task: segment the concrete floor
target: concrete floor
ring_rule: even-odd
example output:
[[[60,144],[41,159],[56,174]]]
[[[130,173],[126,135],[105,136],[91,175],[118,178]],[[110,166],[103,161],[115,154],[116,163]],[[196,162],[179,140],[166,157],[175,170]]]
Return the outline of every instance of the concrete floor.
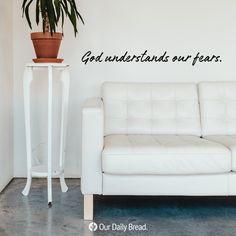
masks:
[[[47,204],[46,179],[34,179],[31,194],[27,197],[22,196],[21,193],[25,183],[26,179],[15,179],[10,184],[0,195],[0,236],[23,236],[27,235],[32,236],[61,236],[105,235],[129,235],[178,236],[214,236],[236,236],[236,197],[204,197],[200,198],[192,197],[129,197],[95,196],[95,221],[100,227],[104,225],[108,229],[109,225],[119,227],[119,231],[110,230],[104,231],[98,230],[92,233],[88,228],[89,222],[84,222],[82,218],[83,208],[83,197],[80,191],[78,179],[71,179],[67,180],[69,190],[66,194],[60,192],[59,180],[53,180],[53,204],[52,208],[48,208]],[[146,224],[147,231],[122,231],[124,225],[142,225]]]

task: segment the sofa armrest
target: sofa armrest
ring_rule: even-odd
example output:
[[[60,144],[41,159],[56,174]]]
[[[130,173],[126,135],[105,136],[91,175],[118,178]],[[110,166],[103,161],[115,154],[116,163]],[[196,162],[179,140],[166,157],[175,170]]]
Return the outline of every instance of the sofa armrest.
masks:
[[[89,98],[85,103],[82,112],[82,171],[81,186],[81,190],[83,194],[102,194],[102,164],[101,159],[103,147],[104,137],[104,118],[103,103],[101,98]]]

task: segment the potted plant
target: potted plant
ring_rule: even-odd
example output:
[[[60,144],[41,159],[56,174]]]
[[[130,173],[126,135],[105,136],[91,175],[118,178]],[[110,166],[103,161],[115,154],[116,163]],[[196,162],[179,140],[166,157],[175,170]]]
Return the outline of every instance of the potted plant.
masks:
[[[39,24],[41,18],[42,30],[44,32],[37,32],[31,33],[31,39],[32,39],[37,59],[33,59],[34,62],[61,62],[64,60],[57,58],[63,34],[64,21],[66,17],[69,19],[73,27],[75,35],[76,37],[77,31],[77,20],[81,20],[84,25],[83,19],[78,11],[76,4],[74,0],[23,0],[22,7],[23,13],[23,17],[25,16],[29,26],[32,30],[32,26],[30,16],[30,7],[35,2],[35,16],[36,24]],[[57,32],[56,29],[59,25],[61,25],[62,33]]]

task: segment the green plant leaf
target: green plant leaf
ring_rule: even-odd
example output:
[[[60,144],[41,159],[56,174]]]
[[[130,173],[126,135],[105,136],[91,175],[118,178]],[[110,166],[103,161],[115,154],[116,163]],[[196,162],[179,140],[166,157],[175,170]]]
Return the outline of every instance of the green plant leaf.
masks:
[[[75,9],[76,14],[78,14],[78,13],[77,7],[74,0],[69,0],[72,4],[74,9]]]
[[[43,20],[46,15],[46,7],[45,0],[40,0],[40,9],[42,18]]]
[[[83,19],[80,13],[78,11],[78,15],[82,23],[85,24]]]
[[[67,0],[63,0],[63,2],[65,6],[65,8],[67,9],[67,13],[69,11],[68,4],[67,5]]]
[[[60,0],[54,0],[54,4],[56,11],[56,21],[58,22],[60,18],[61,8],[60,4]]]
[[[40,5],[39,7],[40,1],[41,0],[37,0],[36,5],[36,22],[37,26],[39,23],[39,19],[40,11],[39,9]]]
[[[40,0],[40,8],[42,20],[42,25],[43,31],[45,34],[45,25],[46,11],[46,7],[45,0]]]
[[[64,34],[64,12],[62,8],[61,9],[61,13],[62,21],[61,25],[62,29],[62,33]]]
[[[65,3],[61,2],[60,3],[62,7],[62,11],[65,13],[65,16],[68,16],[68,10],[64,4]],[[65,11],[63,11],[63,10],[64,10]]]
[[[73,27],[75,35],[75,37],[78,31],[77,28],[77,23],[79,19],[84,25],[84,21],[82,17],[78,11],[75,0],[26,0],[22,0],[22,9],[23,17],[25,16],[30,29],[32,29],[31,19],[29,11],[30,7],[34,1],[35,1],[36,6],[35,7],[35,20],[37,25],[38,25],[40,21],[40,17],[42,18],[42,22],[43,32],[44,32],[49,29],[52,35],[56,30],[57,25],[61,18],[61,24],[62,30],[63,32],[65,18],[68,17]]]
[[[77,24],[76,17],[75,8],[74,10],[73,5],[71,1],[69,1],[70,7],[70,14],[68,11],[68,16],[73,26],[74,32],[76,37],[77,29]]]
[[[24,17],[25,7],[28,0],[23,0],[22,7],[23,15]]]
[[[74,0],[71,0],[74,8],[76,12],[77,18],[79,17],[82,23],[84,24],[84,21],[80,13],[78,12],[76,4]]]
[[[31,30],[32,28],[32,27],[29,15],[29,8],[31,4],[33,1],[34,0],[30,0],[28,4],[26,5],[25,10],[25,14],[28,24],[30,28]]]
[[[48,15],[49,22],[50,26],[50,31],[52,35],[55,31],[56,33],[56,18],[54,8],[52,1],[53,0],[47,0],[46,3]]]

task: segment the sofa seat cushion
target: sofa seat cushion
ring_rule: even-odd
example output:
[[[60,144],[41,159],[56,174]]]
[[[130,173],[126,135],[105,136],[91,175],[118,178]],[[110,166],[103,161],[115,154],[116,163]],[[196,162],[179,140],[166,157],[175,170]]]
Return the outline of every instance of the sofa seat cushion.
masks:
[[[102,155],[102,169],[104,173],[115,174],[198,174],[223,173],[231,171],[231,154],[230,150],[221,144],[210,141],[196,136],[174,135],[110,135],[105,137],[104,149]]]
[[[224,145],[231,151],[232,161],[232,171],[236,171],[236,135],[209,135],[211,136],[206,136],[205,138],[211,141],[219,143]]]

